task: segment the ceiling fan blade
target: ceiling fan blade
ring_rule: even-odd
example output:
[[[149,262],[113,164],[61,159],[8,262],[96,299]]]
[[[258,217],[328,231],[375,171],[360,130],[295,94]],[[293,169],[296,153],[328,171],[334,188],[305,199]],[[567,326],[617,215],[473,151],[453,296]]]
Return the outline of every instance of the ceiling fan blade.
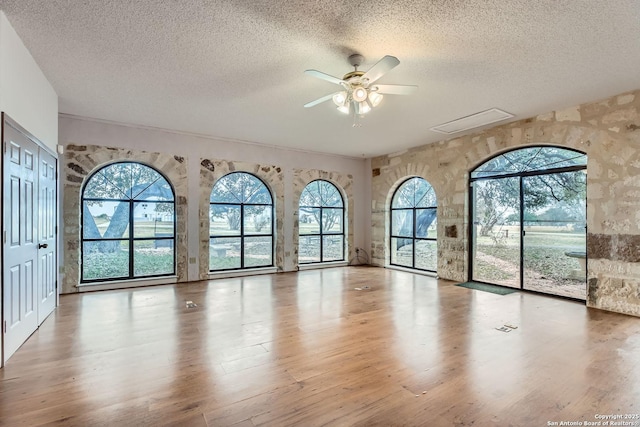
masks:
[[[314,106],[329,100],[333,98],[333,96],[341,92],[337,92],[322,97],[313,101],[310,102],[304,105],[305,108],[313,107]]]
[[[336,84],[340,84],[344,83],[344,80],[338,78],[316,70],[306,70],[304,73],[317,78]]]
[[[418,89],[418,86],[412,85],[374,85],[369,87],[376,92],[381,94],[402,95],[407,95],[415,93]]]
[[[398,65],[400,62],[396,57],[387,55],[380,60],[370,69],[364,74],[363,79],[368,79],[370,84],[376,81],[386,73]]]

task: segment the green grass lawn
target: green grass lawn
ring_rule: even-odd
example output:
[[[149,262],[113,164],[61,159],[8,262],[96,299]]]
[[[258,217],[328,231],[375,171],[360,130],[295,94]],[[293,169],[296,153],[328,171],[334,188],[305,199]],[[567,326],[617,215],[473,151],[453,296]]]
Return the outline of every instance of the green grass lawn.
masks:
[[[100,279],[118,277],[127,277],[129,273],[129,253],[127,249],[109,253],[102,253],[96,252],[84,254],[83,265],[83,276],[84,280]],[[173,266],[174,262],[173,251],[168,248],[157,249],[145,249],[137,251],[134,257],[134,276],[148,276],[166,274],[170,274],[174,271]]]
[[[558,232],[552,229],[540,227],[533,230],[530,226],[524,238],[524,251],[525,269],[531,270],[541,277],[554,280],[566,279],[570,271],[581,269],[578,259],[566,256],[565,252],[573,251],[584,252],[585,238],[584,233]],[[517,229],[509,230],[509,237],[504,237],[504,230],[498,239],[479,236],[476,243],[476,252],[494,257],[511,265],[514,269],[508,269],[493,262],[477,259],[474,265],[474,277],[478,279],[497,282],[514,277],[519,270],[520,256],[520,234]],[[128,275],[128,248],[121,244],[121,250],[113,253],[85,253],[83,268],[85,280],[115,277],[123,277]],[[169,274],[173,272],[173,250],[169,248],[155,248],[154,240],[136,242],[136,251],[134,265],[134,276],[146,276],[160,274]],[[173,223],[148,221],[135,223],[136,237],[153,237],[160,233],[170,235],[173,231]],[[210,270],[218,270],[239,268],[240,264],[238,255],[228,253],[224,257],[210,256]],[[395,253],[394,260],[400,264],[410,264],[410,247],[405,247]],[[268,249],[256,251],[257,260],[246,259],[247,266],[253,263],[260,265],[265,263],[261,255],[268,255]],[[435,258],[435,245],[432,252],[425,253],[429,248],[423,248],[417,255],[418,259]],[[317,224],[306,224],[300,224],[300,233],[309,232],[317,232]],[[226,222],[216,222],[216,232],[230,231]],[[103,233],[107,223],[97,218],[97,224]]]
[[[580,252],[585,252],[585,235],[580,233],[539,231],[527,230],[524,240],[524,268],[532,270],[541,277],[555,280],[566,279],[572,270],[581,269],[578,259],[566,256],[565,252],[575,251]],[[517,231],[508,238],[499,239],[497,243],[491,237],[479,237],[476,246],[476,252],[486,254],[507,262],[519,268],[520,258],[520,238]],[[477,259],[475,265],[474,277],[486,280],[504,280],[510,278],[513,274],[489,262]]]

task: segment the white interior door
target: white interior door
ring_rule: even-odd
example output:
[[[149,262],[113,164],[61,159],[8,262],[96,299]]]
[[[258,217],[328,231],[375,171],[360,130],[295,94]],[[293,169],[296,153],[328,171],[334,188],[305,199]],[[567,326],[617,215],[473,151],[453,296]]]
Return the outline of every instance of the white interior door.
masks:
[[[5,122],[4,127],[4,216],[5,231],[4,240],[3,278],[4,326],[4,360],[6,361],[38,327],[38,221],[37,214],[38,210],[38,182],[39,146]]]
[[[57,299],[57,252],[56,247],[57,197],[57,162],[55,158],[44,150],[39,150],[39,173],[38,188],[39,192],[38,209],[39,223],[38,260],[38,274],[40,279],[38,285],[38,324],[39,326],[55,308]]]

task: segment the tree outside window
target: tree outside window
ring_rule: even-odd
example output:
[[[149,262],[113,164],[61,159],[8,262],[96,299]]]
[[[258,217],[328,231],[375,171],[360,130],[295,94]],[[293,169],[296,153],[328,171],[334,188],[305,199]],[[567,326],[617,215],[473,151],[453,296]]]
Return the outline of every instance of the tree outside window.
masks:
[[[214,186],[211,193],[209,214],[210,226],[210,247],[209,266],[211,271],[229,270],[273,266],[273,229],[274,213],[272,196],[266,185],[258,178],[251,174],[243,172],[233,172],[219,179]]]
[[[407,180],[400,185],[392,197],[391,210],[391,234],[390,238],[391,252],[390,264],[435,272],[437,267],[437,202],[435,192],[430,184],[422,178],[414,177]]]
[[[103,167],[89,177],[82,192],[81,273],[81,282],[115,280],[170,275],[175,274],[175,210],[173,189],[169,183],[159,172],[148,166],[132,162],[120,162]]]
[[[521,148],[499,154],[480,165],[470,173],[471,236],[470,267],[473,280],[581,299],[586,299],[586,202],[587,180],[586,170],[587,156],[571,149],[546,145]]]
[[[531,196],[525,199],[524,209],[534,212],[539,211],[544,215],[550,216],[552,212],[543,210],[551,202],[562,202],[562,206],[557,207],[557,218],[582,218],[586,214],[583,200],[586,196],[586,177],[582,174],[542,174],[542,172],[582,166],[586,167],[586,155],[558,147],[544,146],[520,149],[501,154],[481,165],[471,173],[472,182],[479,181],[481,185],[475,185],[476,207],[475,223],[478,227],[480,236],[487,237],[501,232],[500,227],[520,220],[516,212],[519,208],[520,194],[519,180],[501,179],[531,174],[528,191]],[[584,223],[576,227],[584,227]]]
[[[344,203],[341,193],[335,185],[325,180],[316,180],[309,183],[301,194],[299,205],[299,263],[302,264],[344,260],[344,246],[345,242],[344,223]]]

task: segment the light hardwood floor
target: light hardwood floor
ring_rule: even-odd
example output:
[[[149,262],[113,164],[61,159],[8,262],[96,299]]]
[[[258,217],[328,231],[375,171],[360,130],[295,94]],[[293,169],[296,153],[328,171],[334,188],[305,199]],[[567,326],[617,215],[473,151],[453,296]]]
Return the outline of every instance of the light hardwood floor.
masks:
[[[61,305],[0,371],[0,425],[12,426],[60,425],[79,426],[215,426],[302,425],[546,426],[555,421],[597,421],[596,414],[640,414],[640,319],[586,308],[583,304],[539,295],[516,293],[504,296],[457,287],[453,283],[404,272],[368,267],[349,267],[115,291],[61,296]],[[518,327],[507,333],[494,329],[507,323]],[[198,307],[187,309],[185,301],[193,301]]]

